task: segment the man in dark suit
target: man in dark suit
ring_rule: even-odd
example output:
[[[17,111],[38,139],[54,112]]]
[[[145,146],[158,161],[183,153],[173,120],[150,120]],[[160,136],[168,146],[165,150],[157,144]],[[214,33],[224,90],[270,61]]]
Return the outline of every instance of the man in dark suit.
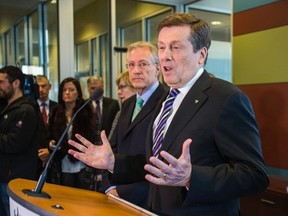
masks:
[[[148,127],[157,104],[161,97],[166,93],[163,85],[159,83],[158,79],[160,71],[160,67],[156,47],[150,43],[141,41],[133,43],[128,46],[127,59],[127,68],[129,72],[129,79],[132,85],[136,90],[137,94],[129,98],[123,103],[120,116],[116,127],[110,141],[112,147],[118,154],[137,155],[145,155],[145,140]],[[145,207],[147,206],[147,198],[149,186],[149,182],[145,181],[129,184],[121,184],[121,182],[114,182],[112,174],[111,182],[115,184],[107,190],[106,193],[118,196],[135,204]],[[142,107],[138,113],[133,115],[137,102],[141,98],[143,101]]]
[[[114,119],[120,108],[119,104],[117,100],[101,96],[98,100],[94,101],[91,102],[93,106],[94,110],[96,114],[97,125],[101,125],[98,128],[105,131],[107,135],[108,134],[110,133]],[[87,79],[87,88],[89,96],[91,97],[94,90],[98,88],[102,88],[104,91],[104,84],[102,78],[96,76],[92,76]],[[97,191],[102,191],[102,171],[98,169],[97,173],[95,181],[96,181],[96,185],[95,187]],[[100,143],[100,131],[97,132],[99,132],[98,141],[95,141]]]
[[[49,118],[49,114],[54,106],[58,103],[57,102],[49,99],[49,94],[51,87],[51,85],[48,79],[45,75],[37,75],[36,78],[37,83],[39,87],[39,97],[37,101],[39,105],[42,116],[42,118],[46,128],[46,132],[48,135],[48,126],[47,126]],[[42,144],[42,145],[38,151],[38,156],[41,161],[39,167],[38,173],[39,175],[49,158],[50,154],[48,149],[47,146],[42,146],[45,144]]]
[[[170,92],[165,101],[156,108],[147,136],[146,145],[146,157],[149,162],[145,161],[145,158],[116,154],[114,156],[104,133],[100,134],[104,145],[100,147],[95,147],[84,138],[77,134],[77,137],[84,146],[71,141],[68,142],[79,149],[82,153],[70,150],[70,154],[84,162],[95,167],[105,168],[113,172],[113,177],[124,182],[134,182],[141,181],[144,177],[151,183],[149,192],[148,203],[150,210],[161,215],[222,216],[240,216],[239,198],[265,189],[269,182],[267,177],[265,163],[263,159],[259,134],[253,110],[249,99],[235,85],[210,76],[204,69],[211,41],[210,34],[210,29],[206,21],[198,19],[194,15],[181,13],[171,15],[163,19],[158,26],[158,53],[164,80],[170,88]]]
[[[113,121],[117,113],[120,109],[120,108],[119,104],[117,100],[105,97],[101,97],[98,101],[93,101],[93,106],[95,110],[96,113],[97,109],[97,106],[99,106],[99,114],[98,118],[102,119],[101,120],[100,124],[101,126],[101,130],[105,130],[106,134],[109,134],[112,126]],[[92,76],[87,79],[87,87],[89,95],[90,97],[92,93],[96,88],[104,88],[104,86],[102,78],[96,76]]]

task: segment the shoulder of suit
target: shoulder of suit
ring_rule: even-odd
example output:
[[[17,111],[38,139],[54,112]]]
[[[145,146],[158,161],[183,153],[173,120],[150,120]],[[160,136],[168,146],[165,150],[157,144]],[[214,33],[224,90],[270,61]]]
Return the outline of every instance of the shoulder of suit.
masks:
[[[103,97],[103,101],[110,102],[117,102],[117,103],[119,102],[115,99],[106,97]]]

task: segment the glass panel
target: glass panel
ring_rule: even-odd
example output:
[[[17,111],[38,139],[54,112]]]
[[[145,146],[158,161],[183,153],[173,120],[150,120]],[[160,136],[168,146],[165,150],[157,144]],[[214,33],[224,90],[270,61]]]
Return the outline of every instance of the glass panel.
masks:
[[[142,40],[142,23],[141,21],[132,24],[125,27],[120,28],[121,34],[121,41],[120,46],[122,47],[126,47],[131,43]]]
[[[231,14],[227,13],[228,12],[222,13],[220,12],[220,8],[214,8],[214,9],[210,7],[209,10],[205,10],[204,11],[205,7],[201,7],[201,9],[196,9],[191,7],[196,7],[198,3],[192,3],[189,7],[188,12],[198,17],[207,21],[211,28],[211,35],[212,39],[211,46],[209,49],[209,53],[207,63],[205,67],[206,70],[211,73],[217,77],[232,82],[232,68],[231,61],[232,55],[231,32]],[[218,11],[214,12],[213,10]]]
[[[93,58],[92,63],[92,74],[97,76],[101,76],[100,65],[100,56],[102,55],[99,55],[100,50],[99,49],[99,37],[92,39],[92,60]]]
[[[100,36],[99,46],[100,44],[100,76],[103,77],[106,88],[106,95],[111,95],[111,89],[109,88],[111,79],[111,74],[109,60],[110,55],[109,48],[109,39],[108,34]]]
[[[89,41],[85,42],[76,46],[77,64],[77,76],[82,77],[80,76],[85,76],[89,75],[90,66],[89,55],[89,46],[88,42]]]
[[[58,93],[59,80],[58,79],[59,75],[58,68],[58,25],[57,6],[57,4],[51,2],[44,5],[44,29],[45,35],[44,33],[45,43],[44,41],[45,47],[45,52],[46,62],[45,67],[46,75],[52,85],[52,88],[50,92],[49,98],[50,98],[57,101]]]
[[[146,22],[147,25],[146,26],[147,32],[146,30],[147,36],[147,40],[154,44],[155,46],[157,45],[158,35],[157,29],[158,27],[159,22],[165,17],[172,13],[173,12],[172,9],[168,11],[160,14],[158,14],[154,16],[147,19]]]
[[[25,64],[26,60],[25,51],[25,37],[24,24],[24,20],[17,25],[15,29],[16,45],[16,58],[17,64],[21,66]]]
[[[29,41],[30,45],[29,43],[30,62],[29,60],[30,65],[39,66],[40,64],[40,58],[39,33],[39,24],[38,17],[39,19],[38,13],[36,10],[29,18]]]
[[[14,51],[13,53],[14,48],[13,39],[12,30],[8,31],[5,35],[6,48],[7,54],[7,65],[15,65]]]
[[[109,18],[110,10],[109,1],[105,0],[93,0],[83,1],[73,0],[74,12],[74,38],[76,46],[75,47],[75,53],[77,77],[79,73],[79,79],[82,87],[86,88],[86,77],[92,74],[99,76],[103,78],[104,84],[109,83],[104,86],[104,94],[109,97],[110,95],[110,79],[112,71],[110,71],[110,58],[109,53],[110,47],[110,43],[109,39],[110,35],[109,22],[110,16]],[[83,90],[83,92],[85,95],[87,90]],[[87,44],[85,49],[83,43]],[[79,47],[81,44],[82,48]]]

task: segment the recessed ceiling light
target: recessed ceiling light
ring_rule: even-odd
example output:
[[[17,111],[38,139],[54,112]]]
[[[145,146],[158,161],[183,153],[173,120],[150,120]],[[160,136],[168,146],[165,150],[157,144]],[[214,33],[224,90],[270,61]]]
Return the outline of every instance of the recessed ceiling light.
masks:
[[[221,25],[223,23],[219,21],[212,21],[211,24],[214,25]]]

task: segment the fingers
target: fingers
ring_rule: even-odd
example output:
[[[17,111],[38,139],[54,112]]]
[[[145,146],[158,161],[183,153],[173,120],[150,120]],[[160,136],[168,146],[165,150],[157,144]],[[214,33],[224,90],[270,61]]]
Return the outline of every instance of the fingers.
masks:
[[[84,146],[89,147],[90,145],[94,145],[84,137],[79,134],[75,134],[75,136]],[[75,147],[74,144],[73,146]]]
[[[155,164],[152,165],[148,164],[145,165],[144,168],[146,170],[153,175],[158,177],[161,178],[163,177],[163,172],[166,173],[163,168],[159,168],[161,167],[157,162],[157,165]],[[164,165],[167,167],[169,167],[166,164]]]
[[[152,174],[146,174],[145,178],[149,181],[155,184],[161,185],[178,186],[185,186],[190,179],[192,169],[190,153],[190,146],[192,142],[192,139],[188,139],[183,142],[182,149],[182,153],[179,158],[176,158],[167,152],[165,151],[161,151],[160,154],[165,160],[163,161],[153,156],[149,159],[152,164],[146,164],[143,168]]]
[[[190,157],[190,146],[192,142],[192,139],[188,139],[184,141],[182,148],[182,153],[181,157],[184,159],[188,161],[189,159],[189,161],[191,160]]]
[[[107,146],[108,144],[110,147],[110,144],[106,135],[105,131],[104,130],[100,132],[102,133],[100,134],[101,138],[102,144]]]

